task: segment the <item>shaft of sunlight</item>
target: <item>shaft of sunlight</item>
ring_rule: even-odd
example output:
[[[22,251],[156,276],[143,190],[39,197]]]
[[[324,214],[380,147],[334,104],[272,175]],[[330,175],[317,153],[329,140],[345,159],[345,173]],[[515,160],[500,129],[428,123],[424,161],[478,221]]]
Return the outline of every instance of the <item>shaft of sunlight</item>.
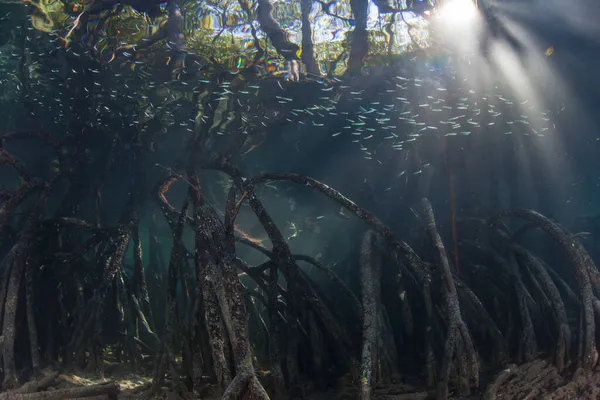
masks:
[[[432,33],[445,47],[453,49],[458,55],[470,54],[476,51],[478,38],[480,34],[482,23],[482,19],[476,6],[472,0],[448,0],[437,10],[434,17],[431,21],[431,25]]]
[[[531,185],[535,178],[532,174],[531,163],[541,163],[548,183],[558,199],[567,196],[570,179],[573,177],[570,164],[564,155],[565,151],[564,134],[553,129],[543,128],[549,116],[542,112],[556,106],[557,98],[563,98],[566,103],[571,96],[567,92],[560,73],[548,61],[547,45],[541,44],[526,24],[520,22],[523,18],[515,18],[521,13],[527,12],[525,7],[507,8],[494,8],[495,15],[487,15],[470,0],[447,0],[438,11],[432,27],[438,40],[463,62],[458,72],[469,75],[469,81],[476,86],[470,89],[477,91],[493,91],[496,86],[504,82],[514,98],[518,99],[521,116],[513,123],[518,124],[528,124],[533,134],[516,138],[515,151],[521,154],[514,155],[519,162],[519,168],[523,185]],[[540,24],[539,16],[530,15],[528,20],[535,20]],[[489,98],[490,104],[500,100]]]
[[[542,130],[544,116],[539,112],[552,107],[552,101],[547,97],[552,95],[548,87],[563,87],[562,78],[557,71],[553,71],[540,45],[524,26],[507,20],[505,26],[509,33],[524,46],[525,52],[519,53],[505,41],[496,39],[492,46],[491,57],[490,61],[494,70],[499,71],[499,78],[507,83],[515,97],[520,101],[522,115],[527,115],[534,133],[530,139],[533,146],[531,151],[536,151],[545,171],[554,194],[559,198],[566,197],[569,191],[569,182],[573,175],[568,159],[564,157],[565,151],[565,143],[563,143],[563,133],[552,129],[546,132]]]

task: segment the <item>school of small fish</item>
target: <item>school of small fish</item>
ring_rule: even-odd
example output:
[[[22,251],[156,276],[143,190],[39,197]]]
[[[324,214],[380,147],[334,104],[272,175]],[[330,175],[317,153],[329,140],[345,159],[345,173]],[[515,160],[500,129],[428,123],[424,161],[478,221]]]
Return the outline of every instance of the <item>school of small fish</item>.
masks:
[[[495,134],[545,136],[555,128],[552,120],[553,112],[539,109],[527,99],[515,100],[504,90],[492,85],[493,90],[481,90],[450,67],[430,68],[419,76],[388,76],[375,89],[346,79],[309,77],[303,79],[312,85],[310,96],[314,101],[306,103],[306,94],[296,89],[302,82],[286,82],[280,74],[273,94],[272,79],[249,81],[233,89],[229,80],[219,82],[217,95],[209,106],[218,108],[211,129],[214,134],[221,136],[233,133],[248,134],[258,129],[269,130],[271,122],[285,119],[286,123],[310,133],[328,135],[339,140],[352,140],[366,160],[382,163],[382,155],[389,151],[402,151],[418,144],[421,140]],[[111,64],[99,64],[94,68],[77,66],[75,61],[89,56],[61,46],[51,46],[52,40],[40,41],[40,32],[34,32],[37,38],[28,55],[29,93],[36,93],[29,99],[44,115],[52,115],[53,123],[64,124],[65,109],[64,96],[55,95],[79,74],[85,73],[85,90],[94,106],[95,124],[100,127],[110,119],[113,130],[116,118],[124,126],[137,126],[144,131],[149,123],[159,118],[165,129],[176,125],[192,133],[198,121],[206,122],[205,116],[183,118],[177,111],[188,92],[202,93],[215,83],[210,76],[180,76],[170,81],[157,80],[141,61],[124,52],[120,59]],[[20,91],[21,85],[15,71],[7,71],[0,79],[0,85],[5,88],[12,84]],[[17,61],[23,56],[13,48],[0,56]],[[263,95],[267,82],[271,84],[269,94]],[[138,113],[131,113],[132,104],[136,104]],[[53,90],[43,89],[52,86]]]

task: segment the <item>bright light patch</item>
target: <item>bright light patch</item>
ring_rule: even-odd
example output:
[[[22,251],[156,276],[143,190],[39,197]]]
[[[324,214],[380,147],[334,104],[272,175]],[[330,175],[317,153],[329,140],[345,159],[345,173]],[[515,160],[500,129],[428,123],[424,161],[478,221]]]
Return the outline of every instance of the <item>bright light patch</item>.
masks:
[[[456,26],[471,23],[475,18],[477,14],[477,10],[475,5],[472,0],[446,0],[438,12],[438,18],[442,20],[445,23]]]
[[[462,54],[471,54],[477,51],[480,36],[482,29],[482,19],[476,5],[473,0],[445,0],[435,12],[433,23],[438,40],[448,46],[453,48],[455,52]]]

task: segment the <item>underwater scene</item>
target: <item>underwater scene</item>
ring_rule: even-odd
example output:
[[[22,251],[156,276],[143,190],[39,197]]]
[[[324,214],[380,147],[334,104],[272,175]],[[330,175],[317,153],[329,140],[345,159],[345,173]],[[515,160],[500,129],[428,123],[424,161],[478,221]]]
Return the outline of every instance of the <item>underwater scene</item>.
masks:
[[[590,0],[43,0],[0,0],[0,400],[119,399],[289,400],[600,399],[600,24],[600,3]]]

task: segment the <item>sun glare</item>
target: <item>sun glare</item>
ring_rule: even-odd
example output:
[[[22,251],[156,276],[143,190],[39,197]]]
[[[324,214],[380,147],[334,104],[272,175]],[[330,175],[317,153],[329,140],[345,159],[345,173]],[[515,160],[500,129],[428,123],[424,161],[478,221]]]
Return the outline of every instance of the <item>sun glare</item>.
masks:
[[[438,17],[446,24],[453,26],[458,26],[472,22],[477,14],[477,10],[475,5],[472,0],[447,0],[438,12]]]

